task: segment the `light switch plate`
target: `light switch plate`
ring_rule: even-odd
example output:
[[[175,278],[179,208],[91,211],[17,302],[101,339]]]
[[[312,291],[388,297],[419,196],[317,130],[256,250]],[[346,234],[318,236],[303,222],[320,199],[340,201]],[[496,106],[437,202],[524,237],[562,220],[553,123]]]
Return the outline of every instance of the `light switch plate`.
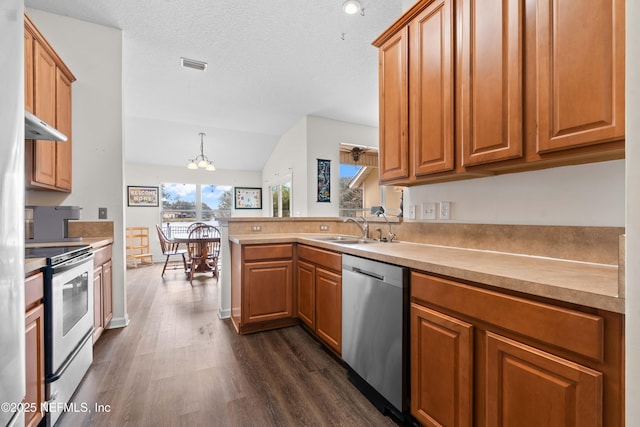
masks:
[[[107,209],[106,207],[102,207],[98,209],[98,219],[107,219]]]
[[[409,208],[408,215],[408,219],[416,219],[416,205],[411,205]]]
[[[451,211],[450,202],[448,201],[444,201],[440,202],[440,209],[439,216],[441,220],[447,220],[451,219]]]
[[[429,220],[435,220],[436,218],[436,203],[431,202],[427,202],[422,204],[422,219]]]

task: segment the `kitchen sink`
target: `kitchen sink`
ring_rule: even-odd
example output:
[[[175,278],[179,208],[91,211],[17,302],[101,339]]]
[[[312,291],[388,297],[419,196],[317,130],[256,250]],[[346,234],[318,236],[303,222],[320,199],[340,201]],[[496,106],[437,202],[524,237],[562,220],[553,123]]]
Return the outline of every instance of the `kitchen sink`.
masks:
[[[320,236],[315,236],[311,239],[318,240],[330,241],[351,240],[357,239],[359,238],[355,236],[335,235],[324,235]]]
[[[314,237],[311,239],[341,244],[355,244],[374,243],[378,241],[374,239],[365,238],[361,238],[354,236],[332,235],[328,235],[326,236],[320,236]]]

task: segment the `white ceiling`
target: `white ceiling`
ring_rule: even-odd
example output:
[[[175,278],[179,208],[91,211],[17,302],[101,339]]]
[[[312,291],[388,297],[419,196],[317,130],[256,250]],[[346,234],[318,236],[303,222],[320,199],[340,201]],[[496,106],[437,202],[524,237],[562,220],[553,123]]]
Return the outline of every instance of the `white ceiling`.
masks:
[[[200,132],[205,132],[204,151],[218,169],[261,170],[279,138],[306,114],[371,126],[378,126],[377,49],[370,43],[402,14],[402,0],[361,0],[366,14],[347,16],[342,11],[342,0],[159,0],[155,1],[125,0],[25,0],[25,6],[123,30],[125,138],[127,162],[182,166],[199,152]],[[204,61],[209,65],[205,72],[181,68],[180,56]]]

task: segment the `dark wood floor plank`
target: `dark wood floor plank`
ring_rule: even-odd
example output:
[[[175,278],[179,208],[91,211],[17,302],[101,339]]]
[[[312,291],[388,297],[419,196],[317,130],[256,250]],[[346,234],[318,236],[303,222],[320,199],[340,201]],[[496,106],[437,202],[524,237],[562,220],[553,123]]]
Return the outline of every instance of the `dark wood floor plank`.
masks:
[[[127,270],[127,297],[130,323],[126,328],[107,330],[94,347],[94,362],[73,399],[75,403],[87,405],[92,411],[85,413],[65,413],[58,426],[213,426],[228,427],[335,426],[394,426],[393,421],[381,414],[351,384],[341,363],[303,329],[297,326],[242,336],[237,334],[229,320],[218,319],[218,286],[215,278],[203,275],[196,278],[192,287],[180,271],[166,271],[164,279],[160,277],[161,265]],[[94,410],[96,403],[109,411],[98,412]]]

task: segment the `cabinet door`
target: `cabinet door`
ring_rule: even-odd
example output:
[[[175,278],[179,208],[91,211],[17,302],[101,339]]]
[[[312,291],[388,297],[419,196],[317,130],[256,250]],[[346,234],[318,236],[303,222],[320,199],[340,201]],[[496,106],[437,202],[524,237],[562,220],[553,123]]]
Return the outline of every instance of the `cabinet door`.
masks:
[[[93,285],[94,287],[94,293],[93,291],[94,299],[94,325],[93,342],[95,343],[102,333],[103,329],[102,297],[102,280],[103,282],[102,273],[103,271],[102,266],[99,266],[94,269]]]
[[[487,331],[486,338],[486,424],[488,426],[502,425],[563,427],[570,426],[601,426],[603,418],[603,375],[596,371],[493,333]]]
[[[523,44],[524,0],[507,1],[501,0],[458,0],[460,23],[458,28],[461,44],[459,49],[458,110],[459,137],[462,149],[462,165],[468,166],[521,157],[523,152]]]
[[[55,127],[56,119],[56,101],[55,97],[56,83],[56,64],[50,54],[36,41],[34,41],[34,113],[41,119]],[[34,161],[33,180],[38,183],[55,186],[56,160],[56,142],[52,141],[36,140],[34,150]]]
[[[37,426],[44,416],[39,410],[45,399],[45,381],[44,358],[44,304],[38,304],[26,313],[25,320],[25,331],[26,393],[24,402],[30,405],[34,405],[38,411],[25,411],[25,427]]]
[[[113,316],[112,301],[112,261],[109,261],[102,265],[102,309],[103,327],[107,327]]]
[[[342,315],[342,287],[341,274],[334,273],[318,267],[317,266],[315,279],[316,283],[316,334],[334,350],[339,354],[341,353]]]
[[[297,300],[297,315],[306,325],[315,330],[315,268],[313,265],[303,261],[298,261],[296,268]]]
[[[473,325],[416,304],[411,304],[411,339],[410,343],[411,363],[411,414],[425,426],[472,426],[473,366]]]
[[[454,168],[454,114],[453,27],[452,0],[441,0],[433,3],[416,17],[409,25],[410,37],[410,70],[409,87],[410,109],[409,132],[412,166],[412,175],[419,176],[438,172],[449,171]]]
[[[379,48],[379,70],[380,124],[379,128],[380,136],[379,146],[380,150],[379,162],[380,168],[380,181],[385,182],[409,177],[408,102],[408,29],[404,28],[396,34]]]
[[[288,318],[293,317],[292,285],[293,273],[292,266],[293,262],[289,260],[247,263],[243,266],[242,306],[242,324],[251,323]]]
[[[594,144],[604,141],[624,138],[625,125],[625,21],[624,0],[586,0],[576,1],[538,0],[536,10],[537,116],[538,133],[537,150],[541,153]]]
[[[57,188],[71,191],[72,185],[72,153],[71,122],[71,86],[72,82],[64,75],[60,69],[56,69],[56,127],[68,137],[67,142],[56,142],[56,177],[55,184]]]
[[[34,76],[33,73],[33,44],[34,38],[32,34],[25,25],[24,36],[24,67],[25,105],[25,109],[33,113]]]

